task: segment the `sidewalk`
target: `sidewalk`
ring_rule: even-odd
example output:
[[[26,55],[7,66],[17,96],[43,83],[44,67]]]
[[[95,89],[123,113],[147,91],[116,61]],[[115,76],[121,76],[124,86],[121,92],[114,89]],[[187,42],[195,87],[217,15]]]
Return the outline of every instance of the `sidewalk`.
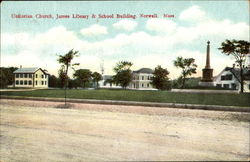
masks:
[[[237,90],[214,90],[210,89],[212,90],[200,89],[173,89],[170,91],[175,92],[180,92],[195,93],[239,93],[239,91]]]
[[[126,101],[106,100],[83,99],[68,99],[67,97],[67,102],[70,103],[89,103],[98,104],[117,105],[124,105],[139,106],[154,107],[165,108],[163,107],[171,108],[190,109],[210,110],[217,111],[223,111],[242,112],[250,112],[250,107],[230,106],[210,105],[187,104],[169,103],[146,102]],[[0,99],[9,99],[28,100],[46,101],[63,102],[66,100],[63,98],[51,98],[33,97],[13,96],[6,96],[2,95],[1,94]]]

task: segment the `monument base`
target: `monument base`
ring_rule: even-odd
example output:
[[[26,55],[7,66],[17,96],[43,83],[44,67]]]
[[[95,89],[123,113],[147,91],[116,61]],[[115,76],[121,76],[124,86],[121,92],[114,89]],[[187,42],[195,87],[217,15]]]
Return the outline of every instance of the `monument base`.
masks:
[[[206,82],[200,81],[199,84],[200,86],[209,87],[213,87],[214,85],[214,83],[212,82]]]

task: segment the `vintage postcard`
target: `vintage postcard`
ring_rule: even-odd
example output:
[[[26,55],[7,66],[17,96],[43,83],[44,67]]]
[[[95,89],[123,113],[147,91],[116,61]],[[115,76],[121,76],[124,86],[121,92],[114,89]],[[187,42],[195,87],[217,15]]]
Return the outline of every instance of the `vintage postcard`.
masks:
[[[249,0],[234,1],[190,0],[170,1],[1,1],[1,12],[0,109],[0,161],[6,162],[11,161],[184,161],[231,160],[248,161],[250,157],[249,125],[250,117],[250,83]]]

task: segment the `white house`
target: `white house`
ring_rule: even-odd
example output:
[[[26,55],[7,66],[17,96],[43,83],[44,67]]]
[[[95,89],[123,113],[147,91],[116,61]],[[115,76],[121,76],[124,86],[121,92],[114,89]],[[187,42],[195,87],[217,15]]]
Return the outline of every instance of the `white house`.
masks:
[[[152,85],[151,83],[153,75],[153,70],[149,68],[142,68],[136,71],[133,71],[133,79],[129,86],[130,89],[148,90],[155,90]]]
[[[226,67],[224,70],[215,77],[214,76],[213,84],[214,82],[214,86],[219,87],[235,90],[240,90],[240,70],[241,69],[237,68]],[[244,92],[250,92],[250,69],[248,68],[249,69],[244,69],[243,73],[244,81]]]
[[[49,80],[49,74],[44,70],[40,68],[34,67],[36,68],[23,68],[21,67],[15,71],[14,72],[14,87],[18,87],[35,88],[48,88]]]
[[[155,89],[154,89],[151,83],[151,80],[153,76],[153,70],[149,68],[142,68],[136,71],[133,71],[133,77],[132,81],[127,88],[131,89],[142,90],[157,90]],[[99,83],[99,87],[102,88],[122,88],[121,86],[117,85],[114,83],[110,82],[112,79],[112,75],[103,75],[103,81],[102,79]]]

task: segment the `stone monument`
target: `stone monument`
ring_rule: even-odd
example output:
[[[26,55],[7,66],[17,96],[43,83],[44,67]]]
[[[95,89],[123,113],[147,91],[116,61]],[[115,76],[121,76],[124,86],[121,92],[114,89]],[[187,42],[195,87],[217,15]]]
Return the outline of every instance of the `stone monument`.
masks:
[[[206,62],[206,65],[204,69],[202,69],[202,78],[200,82],[199,83],[200,86],[207,86],[209,87],[214,86],[213,83],[213,69],[211,69],[210,64],[210,41],[208,41],[207,44]]]

